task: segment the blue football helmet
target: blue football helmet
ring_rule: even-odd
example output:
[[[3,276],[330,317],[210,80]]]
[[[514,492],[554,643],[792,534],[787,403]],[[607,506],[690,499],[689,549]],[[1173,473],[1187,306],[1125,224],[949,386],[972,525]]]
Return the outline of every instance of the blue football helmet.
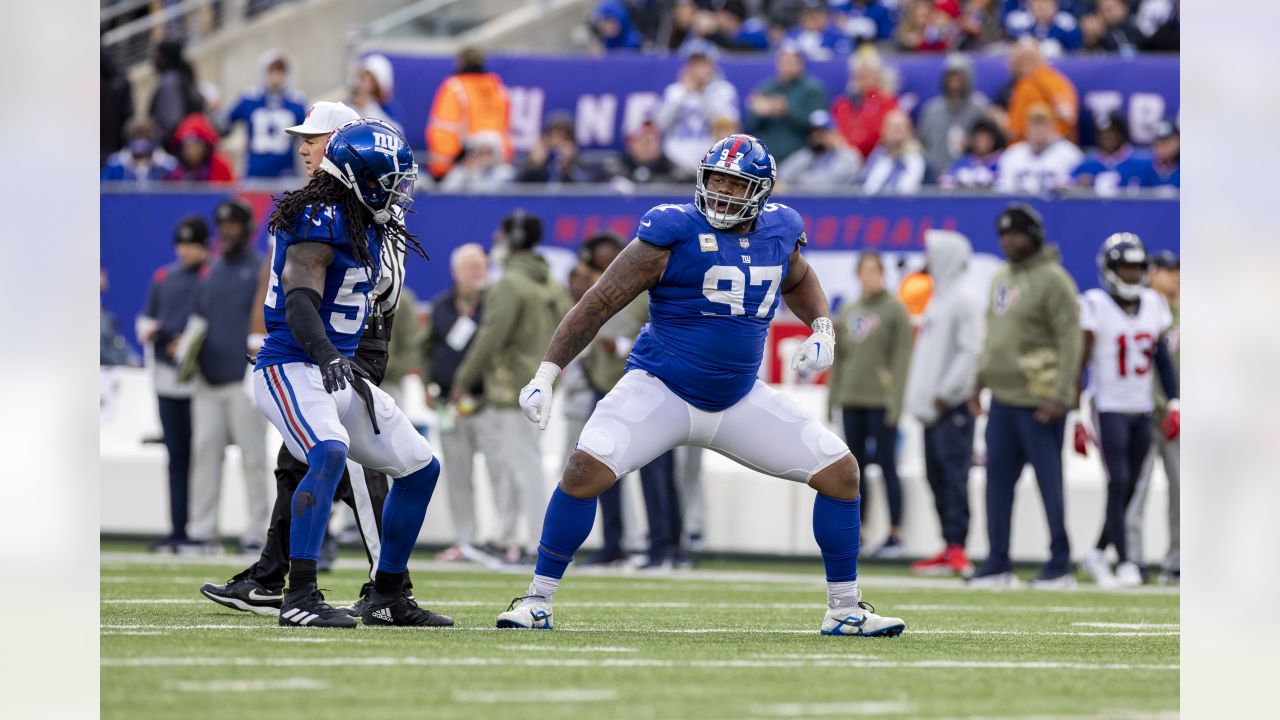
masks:
[[[1144,244],[1137,234],[1125,232],[1112,234],[1104,242],[1096,259],[1099,275],[1100,284],[1111,294],[1124,300],[1134,301],[1139,299],[1143,289],[1147,287],[1148,279],[1147,271],[1148,259]],[[1136,266],[1142,268],[1141,280],[1136,284],[1126,283],[1115,270],[1123,266]]]
[[[417,177],[418,168],[408,143],[400,131],[385,121],[374,119],[355,119],[340,125],[328,141],[320,167],[354,192],[357,198],[372,214],[375,224],[385,224],[392,218],[394,206],[404,208],[412,203],[413,187]]]
[[[714,228],[727,229],[758,217],[774,186],[776,179],[776,162],[760,138],[744,134],[735,134],[722,139],[711,147],[699,165],[695,190],[695,205]],[[712,172],[744,179],[748,182],[746,194],[742,197],[707,190],[706,184]]]

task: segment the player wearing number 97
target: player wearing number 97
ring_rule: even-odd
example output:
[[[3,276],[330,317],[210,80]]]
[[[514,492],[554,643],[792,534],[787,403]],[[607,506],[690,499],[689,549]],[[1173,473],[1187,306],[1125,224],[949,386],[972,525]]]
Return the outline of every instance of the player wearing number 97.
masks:
[[[441,470],[431,448],[389,396],[360,375],[350,360],[363,334],[370,293],[380,277],[382,245],[392,243],[424,255],[421,245],[402,223],[402,209],[410,202],[418,168],[402,135],[388,124],[374,120],[354,120],[340,126],[329,140],[319,171],[305,187],[280,199],[268,225],[275,238],[270,285],[264,311],[268,335],[258,355],[254,375],[255,397],[259,408],[280,431],[291,454],[309,467],[292,498],[289,585],[280,607],[279,624],[315,627],[354,627],[355,619],[327,604],[315,586],[316,563],[335,494],[349,456],[359,464],[396,479],[383,508],[382,554],[362,618],[366,625],[452,625],[451,619],[420,609],[402,588],[408,560]]]
[[[1163,391],[1170,400],[1167,417],[1161,431],[1168,440],[1176,437],[1179,429],[1178,392],[1172,361],[1164,339],[1174,320],[1164,297],[1147,285],[1147,254],[1141,239],[1133,233],[1117,233],[1107,238],[1096,257],[1101,287],[1084,292],[1080,301],[1084,352],[1081,372],[1088,371],[1093,395],[1093,420],[1108,480],[1105,519],[1100,539],[1080,564],[1101,586],[1135,586],[1143,583],[1140,560],[1129,545],[1125,525],[1127,511],[1151,443],[1151,415],[1154,410],[1152,371],[1156,371]],[[1084,455],[1089,432],[1077,423],[1075,450]],[[1114,546],[1119,562],[1114,576],[1103,555],[1108,546]]]
[[[861,600],[856,565],[859,546],[859,472],[851,452],[837,436],[788,397],[757,379],[768,327],[780,299],[814,330],[792,362],[807,371],[830,367],[835,347],[828,303],[816,276],[799,251],[805,240],[801,216],[783,204],[767,204],[775,179],[775,161],[758,137],[734,134],[713,145],[700,164],[693,203],[657,205],[643,216],[635,238],[561,322],[534,379],[519,394],[525,416],[545,427],[551,411],[552,385],[561,370],[589,344],[604,322],[648,289],[650,322],[638,334],[623,379],[596,405],[547,508],[533,581],[527,592],[498,617],[498,628],[552,628],[551,599],[572,558],[593,527],[597,497],[623,476],[678,445],[707,447],[757,471],[810,485],[817,491],[813,513],[814,534],[826,565],[829,606],[820,628],[825,635],[900,635],[905,625],[900,619],[880,616]]]

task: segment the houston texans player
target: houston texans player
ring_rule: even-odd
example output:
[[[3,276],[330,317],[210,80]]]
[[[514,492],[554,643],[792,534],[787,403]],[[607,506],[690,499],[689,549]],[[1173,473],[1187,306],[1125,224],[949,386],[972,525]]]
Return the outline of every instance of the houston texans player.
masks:
[[[550,416],[553,383],[564,367],[588,345],[604,323],[645,289],[650,292],[650,321],[637,336],[624,376],[596,407],[548,505],[533,580],[526,593],[498,616],[497,627],[552,629],[552,598],[573,556],[590,532],[596,513],[596,498],[620,478],[678,445],[708,447],[754,470],[812,486],[817,492],[813,510],[814,535],[825,562],[829,605],[820,630],[825,635],[898,636],[905,626],[901,619],[881,616],[860,599],[856,564],[859,547],[859,470],[846,444],[790,398],[757,379],[767,331],[780,299],[814,331],[795,354],[792,366],[805,371],[822,371],[833,364],[834,334],[827,300],[817,277],[799,251],[806,242],[801,217],[787,205],[767,203],[776,178],[775,161],[758,137],[734,134],[714,144],[699,165],[693,204],[660,204],[644,214],[634,239],[562,321],[534,378],[519,394],[524,415],[545,429]]]
[[[387,122],[355,119],[339,127],[329,141],[319,171],[303,189],[283,195],[267,225],[276,239],[264,312],[268,335],[257,357],[253,383],[258,406],[280,432],[290,453],[309,467],[292,498],[289,584],[280,607],[279,624],[312,627],[355,627],[355,618],[327,604],[316,586],[316,563],[336,490],[349,457],[396,480],[384,504],[380,559],[373,586],[361,616],[365,625],[450,626],[453,620],[419,608],[404,588],[406,568],[441,469],[429,445],[386,393],[368,380],[351,359],[364,330],[371,294],[382,272],[382,246],[389,242],[425,255],[417,239],[403,226],[401,209],[410,202],[418,168],[403,136]]]
[[[1101,287],[1085,291],[1080,300],[1084,350],[1082,374],[1087,368],[1093,393],[1094,425],[1108,480],[1105,520],[1100,539],[1081,561],[1081,566],[1101,586],[1135,586],[1143,584],[1140,558],[1132,556],[1126,535],[1126,513],[1151,444],[1151,415],[1154,410],[1152,371],[1156,370],[1162,389],[1170,399],[1168,414],[1160,430],[1168,440],[1178,436],[1180,422],[1176,376],[1165,339],[1174,319],[1163,296],[1147,286],[1147,254],[1141,239],[1133,233],[1115,233],[1106,239],[1096,259]],[[1084,455],[1089,438],[1088,431],[1078,422],[1074,431],[1076,451]],[[1114,576],[1103,554],[1109,545],[1115,548],[1119,562]]]

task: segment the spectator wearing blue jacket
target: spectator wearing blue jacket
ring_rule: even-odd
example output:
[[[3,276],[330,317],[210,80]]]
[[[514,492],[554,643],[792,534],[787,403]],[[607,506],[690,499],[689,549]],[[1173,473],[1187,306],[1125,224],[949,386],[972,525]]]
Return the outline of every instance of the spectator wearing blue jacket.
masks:
[[[786,39],[812,60],[822,60],[829,59],[836,54],[848,54],[853,48],[853,42],[832,20],[827,0],[803,0],[798,26],[794,28],[787,34]]]
[[[593,41],[596,50],[607,52],[619,51],[638,50],[643,46],[644,38],[636,27],[623,0],[604,0],[595,7],[590,23],[590,28],[594,36]]]
[[[125,129],[126,146],[108,157],[101,173],[101,180],[115,182],[132,182],[142,185],[167,179],[176,166],[177,160],[160,147],[156,139],[156,125],[148,118],[143,117],[130,120]]]
[[[1166,120],[1157,124],[1152,156],[1141,165],[1137,171],[1141,187],[1180,187],[1180,130],[1174,122]]]
[[[896,23],[894,15],[881,0],[846,0],[842,2],[830,2],[836,24],[841,27],[846,35],[856,43],[891,40]]]
[[[1139,186],[1142,168],[1150,161],[1144,154],[1135,152],[1129,141],[1127,123],[1121,113],[1113,113],[1098,120],[1096,136],[1098,147],[1087,154],[1085,159],[1072,173],[1073,184],[1080,187],[1093,187],[1099,195],[1115,194],[1120,188]]]
[[[1048,57],[1053,57],[1080,49],[1083,45],[1083,36],[1075,16],[1068,12],[1061,10],[1059,0],[1030,0],[1026,10],[1018,10],[1007,13],[1005,20],[1005,27],[1011,38],[1015,40],[1025,36],[1031,36],[1040,41],[1042,49]]]
[[[259,68],[262,84],[242,93],[225,118],[221,130],[224,135],[232,131],[237,124],[244,124],[247,135],[244,178],[273,178],[293,176],[295,172],[295,142],[293,137],[285,132],[286,128],[300,124],[305,120],[306,106],[304,97],[287,86],[289,65],[287,56],[281,51],[273,49],[265,52],[259,59]]]

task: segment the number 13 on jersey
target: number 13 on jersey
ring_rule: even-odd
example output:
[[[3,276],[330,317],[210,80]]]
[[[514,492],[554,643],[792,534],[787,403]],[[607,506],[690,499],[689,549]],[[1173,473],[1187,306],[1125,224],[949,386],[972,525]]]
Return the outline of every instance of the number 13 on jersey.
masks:
[[[729,306],[731,316],[746,315],[747,276],[740,267],[728,265],[717,265],[708,269],[704,276],[703,293],[710,302]],[[771,314],[782,278],[782,266],[750,266],[750,286],[764,286],[763,295],[754,314],[758,318],[768,318]],[[722,286],[728,284],[727,289]]]

